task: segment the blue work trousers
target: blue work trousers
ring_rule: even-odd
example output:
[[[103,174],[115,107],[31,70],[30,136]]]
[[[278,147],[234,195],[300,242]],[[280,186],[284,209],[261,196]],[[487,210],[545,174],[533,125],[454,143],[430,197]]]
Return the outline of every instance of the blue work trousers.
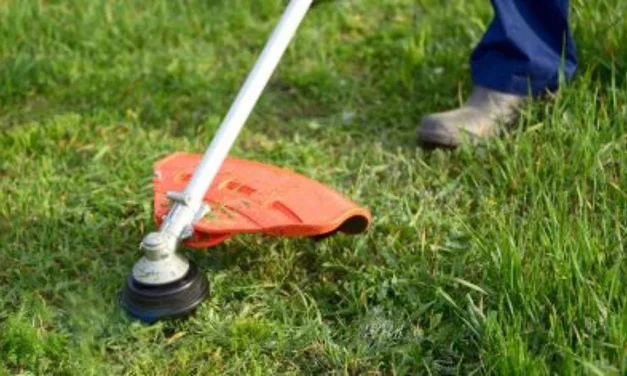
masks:
[[[494,18],[485,34],[471,55],[471,70],[474,84],[503,92],[524,95],[536,95],[557,90],[562,75],[566,80],[571,78],[576,70],[577,62],[576,52],[569,25],[569,0],[491,0],[494,8]]]

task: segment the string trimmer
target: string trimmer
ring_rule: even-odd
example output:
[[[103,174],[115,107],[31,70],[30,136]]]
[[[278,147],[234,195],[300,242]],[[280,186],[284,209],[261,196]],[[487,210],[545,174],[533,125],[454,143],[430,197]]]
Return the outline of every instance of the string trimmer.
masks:
[[[122,306],[133,316],[147,322],[186,315],[193,311],[209,294],[209,283],[196,265],[176,251],[179,243],[194,248],[202,249],[216,245],[239,233],[258,233],[277,236],[325,237],[340,232],[355,234],[365,231],[371,221],[369,212],[345,198],[330,188],[290,171],[256,162],[226,157],[311,5],[313,0],[291,0],[285,11],[204,155],[174,153],[156,163],[154,174],[154,215],[159,231],[149,233],[139,245],[144,255],[134,266],[121,297]]]

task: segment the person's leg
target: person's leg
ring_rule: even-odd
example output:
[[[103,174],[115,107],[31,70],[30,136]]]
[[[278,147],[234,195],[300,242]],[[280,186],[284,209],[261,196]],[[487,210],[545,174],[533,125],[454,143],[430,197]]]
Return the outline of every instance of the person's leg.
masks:
[[[499,126],[508,124],[514,119],[518,108],[530,98],[558,89],[561,72],[567,80],[574,74],[577,63],[574,44],[569,27],[568,20],[569,7],[568,0],[492,0],[494,11],[494,19],[479,44],[472,53],[471,60],[472,79],[475,87],[467,103],[459,109],[442,113],[429,115],[422,119],[418,132],[418,137],[421,142],[445,146],[457,146],[461,141],[461,137],[464,133],[480,138],[497,134]]]
[[[475,85],[502,92],[521,95],[531,94],[535,96],[558,88],[560,72],[564,73],[567,79],[571,78],[575,71],[577,63],[574,44],[569,27],[568,18],[569,0],[544,0],[540,1],[520,0],[492,0],[495,17],[480,43],[473,52],[471,59],[472,77]]]

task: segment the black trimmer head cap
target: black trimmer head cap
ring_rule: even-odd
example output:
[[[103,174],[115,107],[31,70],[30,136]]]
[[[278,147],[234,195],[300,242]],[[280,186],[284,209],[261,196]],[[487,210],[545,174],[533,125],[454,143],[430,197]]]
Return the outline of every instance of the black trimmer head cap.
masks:
[[[190,262],[188,271],[184,277],[177,281],[162,285],[149,285],[138,282],[132,275],[127,279],[127,283],[121,295],[121,305],[130,315],[146,323],[151,324],[162,319],[178,318],[186,316],[193,312],[209,295],[209,282],[199,271],[198,267]]]

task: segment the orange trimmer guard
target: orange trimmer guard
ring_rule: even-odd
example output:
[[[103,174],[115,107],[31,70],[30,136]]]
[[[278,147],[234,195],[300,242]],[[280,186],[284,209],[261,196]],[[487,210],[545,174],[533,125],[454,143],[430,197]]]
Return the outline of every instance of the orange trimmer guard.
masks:
[[[202,219],[195,223],[193,236],[184,242],[187,246],[198,249],[210,247],[220,243],[237,234],[244,233],[257,233],[272,236],[306,237],[319,238],[326,237],[338,232],[357,234],[364,232],[369,226],[371,219],[370,213],[327,186],[290,171],[273,166],[241,159],[227,158],[205,196],[204,201],[210,209]],[[167,191],[182,192],[199,164],[202,156],[197,154],[175,153],[156,163],[154,179],[154,213],[156,222],[159,226],[170,209],[170,202],[166,196]]]

